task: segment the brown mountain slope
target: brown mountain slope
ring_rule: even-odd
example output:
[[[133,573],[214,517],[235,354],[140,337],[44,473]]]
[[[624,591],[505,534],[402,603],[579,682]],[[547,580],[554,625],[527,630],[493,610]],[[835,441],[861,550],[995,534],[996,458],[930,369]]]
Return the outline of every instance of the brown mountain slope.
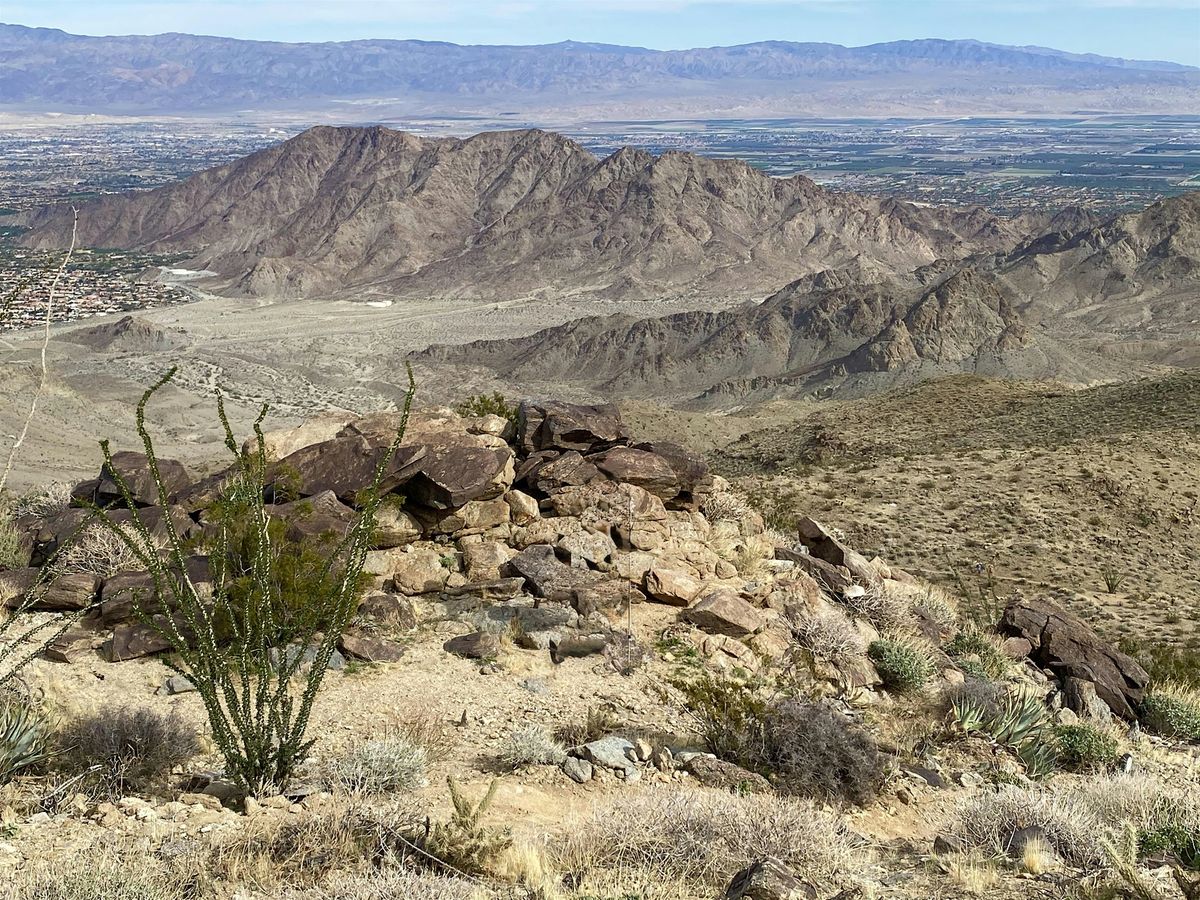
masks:
[[[741,162],[671,152],[658,157],[626,148],[601,161],[568,139],[542,131],[494,132],[461,139],[423,139],[384,128],[319,128],[234,163],[147,193],[100,199],[80,209],[80,242],[86,245],[195,253],[195,264],[222,273],[225,288],[249,294],[291,296],[387,294],[402,297],[455,296],[506,298],[531,292],[592,292],[632,299],[668,296],[763,297],[783,283],[823,269],[850,266],[905,272],[938,258],[959,258],[977,251],[1009,250],[1019,242],[1018,226],[981,212],[942,210],[824,190],[805,178],[774,179]],[[68,215],[53,207],[31,215],[26,243],[41,248],[62,246],[69,233]]]
[[[1031,322],[1046,321],[1058,332],[1094,338],[1096,344],[1107,351],[1179,365],[1200,365],[1200,192],[1153,204],[1143,211],[1122,215],[1100,225],[1070,234],[1048,234],[1015,252],[996,267],[997,276]]]
[[[642,322],[625,317],[585,319],[520,339],[430,350],[426,359],[488,365],[504,376],[522,382],[580,382],[604,391],[630,396],[707,394],[709,402],[727,403],[781,396],[850,394],[962,371],[1001,377],[1048,378],[1080,383],[1120,376],[1138,368],[1127,356],[1169,362],[1186,354],[1189,339],[1195,347],[1200,307],[1200,266],[1196,264],[1200,195],[1188,195],[1071,235],[1051,234],[1015,252],[923,267],[907,278],[864,283],[862,271],[836,271],[799,279],[761,304],[717,313],[685,313]],[[1136,352],[1168,334],[1177,336],[1169,352]]]

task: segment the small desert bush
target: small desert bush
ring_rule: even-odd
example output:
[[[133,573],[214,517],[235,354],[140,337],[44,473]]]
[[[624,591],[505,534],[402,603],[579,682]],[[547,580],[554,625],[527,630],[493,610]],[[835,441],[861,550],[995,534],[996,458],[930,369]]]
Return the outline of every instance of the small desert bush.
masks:
[[[0,785],[7,783],[20,773],[37,766],[47,760],[49,753],[49,727],[40,713],[31,706],[12,697],[0,696]]]
[[[1191,869],[1200,869],[1200,825],[1193,823],[1170,822],[1138,833],[1139,857],[1157,857],[1168,855],[1174,856],[1185,866]]]
[[[196,731],[175,712],[165,714],[146,708],[108,707],[79,718],[68,724],[59,735],[60,759],[65,767],[76,772],[92,774],[101,787],[111,793],[121,793],[130,788],[144,788],[168,775],[172,769],[196,755],[201,750]]]
[[[1117,755],[1118,747],[1116,739],[1109,733],[1093,725],[1086,723],[1061,725],[1054,728],[1054,736],[1059,764],[1068,771],[1085,772],[1102,771],[1112,767]]]
[[[760,683],[707,674],[697,679],[677,683],[686,709],[696,722],[706,748],[720,758],[777,780],[780,790],[799,796],[819,798],[826,801],[865,804],[876,796],[884,780],[883,761],[868,734],[843,715],[827,707],[790,698],[768,699]]]
[[[121,572],[141,570],[143,565],[129,543],[137,539],[137,533],[133,525],[117,525],[110,527],[93,522],[82,530],[55,559],[55,571],[64,574],[86,574],[106,578]],[[162,549],[163,544],[156,542],[156,549]],[[118,534],[118,530],[126,536]]]
[[[678,691],[682,706],[691,717],[706,749],[721,759],[749,767],[762,752],[762,727],[769,707],[759,680],[737,678],[717,673],[705,672],[694,678],[677,678],[670,683]]]
[[[739,495],[729,491],[718,491],[710,494],[706,497],[701,507],[701,512],[710,523],[731,522],[740,525],[752,511],[748,503]]]
[[[883,784],[885,775],[883,759],[868,734],[840,713],[821,705],[794,700],[784,700],[771,706],[764,720],[763,752],[759,768],[768,768],[776,776],[779,788],[792,795],[863,805],[874,799]]]
[[[1177,683],[1168,682],[1151,685],[1142,702],[1143,719],[1147,726],[1162,735],[1200,741],[1200,691]]]
[[[28,516],[48,518],[64,511],[72,504],[72,484],[63,482],[51,482],[42,485],[22,495],[12,498],[9,507],[9,512],[13,518]]]
[[[560,765],[566,757],[566,750],[545,727],[535,724],[527,724],[513,729],[502,744],[499,755],[501,763],[506,767],[514,770],[530,766],[543,765]]]
[[[1200,827],[1200,806],[1195,796],[1166,786],[1151,776],[1121,775],[1076,780],[1054,788],[1003,786],[997,792],[978,795],[960,802],[956,817],[956,833],[970,845],[998,855],[1006,853],[1019,832],[1030,827],[1040,828],[1056,853],[1070,864],[1088,868],[1102,864],[1106,856],[1101,842],[1110,831],[1128,821],[1142,833],[1152,833],[1171,826],[1190,832]]]
[[[424,818],[408,801],[369,804],[359,799],[333,797],[289,817],[257,816],[247,819],[245,827],[219,839],[207,852],[204,869],[213,877],[232,884],[307,886],[321,883],[327,874],[335,872],[341,876],[365,870],[408,853],[411,843],[423,828]]]
[[[940,588],[932,585],[925,585],[912,599],[912,608],[919,615],[934,623],[942,633],[954,632],[958,623],[958,612],[957,601],[949,594]]]
[[[51,855],[18,868],[6,890],[0,888],[0,897],[4,900],[147,900],[193,900],[197,892],[189,877],[145,853],[119,853],[90,849],[82,853],[58,857]]]
[[[886,688],[903,693],[916,691],[923,687],[933,675],[933,668],[929,660],[929,651],[911,640],[903,638],[882,638],[873,642],[868,649],[868,654],[873,662]]]
[[[820,659],[835,660],[859,656],[866,652],[867,646],[866,641],[846,614],[835,608],[811,616],[797,615],[791,617],[789,623],[796,641],[804,648]]]
[[[1000,679],[1009,671],[1010,661],[1002,648],[1000,640],[996,635],[987,633],[977,626],[970,623],[957,632],[951,640],[946,643],[944,650],[959,666],[964,672],[979,678]]]
[[[324,766],[325,780],[330,787],[356,794],[372,795],[415,790],[427,784],[426,774],[428,755],[424,747],[402,734],[394,733],[356,743],[344,752],[329,759]]]
[[[402,900],[482,900],[487,895],[481,894],[478,884],[459,877],[449,877],[427,872],[415,871],[399,867],[389,867],[367,873],[348,876],[337,874],[327,879],[326,883],[301,889],[286,889],[263,896],[262,900]]]
[[[465,418],[483,417],[489,415],[495,415],[505,419],[515,424],[517,420],[518,407],[509,403],[502,393],[496,392],[490,395],[482,394],[469,396],[456,405],[454,409],[457,414]]]
[[[0,511],[0,571],[22,568],[28,564],[28,559],[22,546],[21,537],[19,532],[14,524],[4,512]]]
[[[856,617],[865,619],[881,632],[903,632],[911,630],[914,622],[912,597],[909,590],[902,586],[894,587],[890,583],[885,586],[866,585],[862,593],[851,592],[843,596],[840,603]]]
[[[604,707],[589,707],[584,718],[579,721],[562,725],[554,733],[555,739],[562,745],[568,748],[580,746],[610,735],[621,727],[621,722],[612,711]]]
[[[1188,687],[1200,689],[1200,648],[1182,646],[1162,641],[1145,641],[1124,636],[1118,643],[1118,649],[1134,658],[1149,674],[1152,682],[1175,682]]]
[[[802,879],[831,890],[851,884],[864,873],[865,859],[842,821],[808,801],[759,794],[741,797],[718,791],[650,791],[623,798],[597,809],[590,819],[573,828],[559,847],[557,863],[576,879],[592,871],[640,871],[652,873],[663,882],[677,880],[700,886],[724,888],[734,874],[755,860],[770,856],[780,859]]]

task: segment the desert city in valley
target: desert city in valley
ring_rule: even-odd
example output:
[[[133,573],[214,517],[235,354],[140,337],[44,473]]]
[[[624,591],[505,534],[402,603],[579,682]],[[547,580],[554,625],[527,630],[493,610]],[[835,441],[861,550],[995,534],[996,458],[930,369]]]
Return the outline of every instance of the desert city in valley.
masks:
[[[408,0],[8,0],[0,23],[0,900],[1200,900],[1200,4],[1195,0],[445,0],[437,6]]]

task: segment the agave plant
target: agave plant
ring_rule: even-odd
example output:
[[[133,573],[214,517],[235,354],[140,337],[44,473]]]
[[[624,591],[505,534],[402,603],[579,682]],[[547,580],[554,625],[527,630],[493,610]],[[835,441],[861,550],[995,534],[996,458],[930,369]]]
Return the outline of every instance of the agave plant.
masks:
[[[964,734],[970,734],[983,728],[987,715],[982,703],[974,697],[962,696],[951,700],[951,713],[953,721]]]
[[[997,742],[1014,747],[1018,747],[1032,740],[1042,740],[1051,723],[1042,699],[1029,692],[1018,692],[1007,695],[1002,702],[999,716],[990,725],[989,731]]]
[[[22,704],[0,701],[0,784],[7,783],[20,771],[44,761],[48,756],[48,731],[42,718],[30,708]]]

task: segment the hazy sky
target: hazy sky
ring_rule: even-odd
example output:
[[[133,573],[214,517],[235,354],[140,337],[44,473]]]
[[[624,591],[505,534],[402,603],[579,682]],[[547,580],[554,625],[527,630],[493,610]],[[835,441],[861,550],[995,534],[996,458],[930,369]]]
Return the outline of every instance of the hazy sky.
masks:
[[[850,45],[923,37],[970,38],[1009,44],[1035,44],[1073,51],[1141,58],[1168,59],[1200,66],[1200,0],[285,0],[0,0],[0,21],[58,28],[84,34],[154,33],[172,31],[291,41],[345,40],[359,38],[415,38],[470,43],[548,43],[568,39],[637,45],[665,49],[740,43],[762,40],[827,41]]]

